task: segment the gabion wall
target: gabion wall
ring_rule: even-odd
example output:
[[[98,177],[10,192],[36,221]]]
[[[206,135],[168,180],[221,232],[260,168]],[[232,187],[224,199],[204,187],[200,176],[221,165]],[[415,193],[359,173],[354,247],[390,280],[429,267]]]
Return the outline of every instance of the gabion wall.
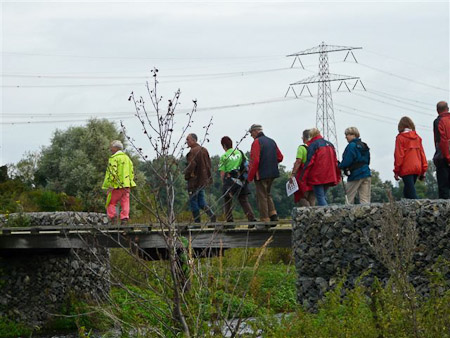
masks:
[[[369,241],[380,229],[381,224],[388,221],[392,210],[390,204],[377,204],[368,205],[297,208],[293,209],[293,247],[298,277],[297,285],[298,295],[298,301],[307,308],[316,308],[318,301],[330,290],[346,271],[346,286],[352,287],[359,276],[370,269],[370,273],[362,280],[365,285],[370,285],[376,275],[382,282],[386,282],[389,277],[388,271],[370,246]],[[399,209],[404,219],[409,219],[415,223],[418,238],[413,259],[414,268],[410,275],[412,283],[420,294],[425,295],[429,292],[429,283],[426,271],[432,267],[440,256],[446,260],[450,260],[450,201],[440,200],[404,200],[394,204]],[[448,272],[446,277],[450,278]]]
[[[39,251],[25,250],[3,251],[0,260],[0,316],[25,323],[31,326],[40,326],[56,315],[60,314],[66,308],[71,297],[93,301],[103,302],[108,296],[110,288],[110,273],[109,250],[104,248],[92,248],[90,249],[56,250]],[[26,213],[19,216],[25,216],[32,220],[30,226],[53,225],[98,225],[107,224],[106,214],[71,212],[44,212],[42,213]],[[15,215],[13,214],[7,216],[0,214],[0,226],[8,226],[7,220]]]

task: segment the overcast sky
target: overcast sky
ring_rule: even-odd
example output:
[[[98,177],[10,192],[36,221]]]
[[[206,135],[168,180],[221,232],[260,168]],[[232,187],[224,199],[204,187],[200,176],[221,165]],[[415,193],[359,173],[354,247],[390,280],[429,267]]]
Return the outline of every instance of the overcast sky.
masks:
[[[305,56],[301,59],[306,69],[290,68],[293,59],[285,56],[319,45],[323,40],[326,44],[362,47],[354,52],[358,61],[343,62],[346,52],[329,53],[330,72],[360,77],[367,91],[358,85],[353,92],[336,91],[339,83],[332,84],[339,152],[343,152],[345,146],[344,129],[350,126],[358,127],[364,140],[371,148],[372,168],[381,172],[383,179],[393,180],[393,152],[398,120],[405,115],[412,117],[423,140],[427,157],[431,159],[434,153],[432,123],[436,115],[435,105],[440,100],[449,100],[449,2],[258,2],[236,3],[80,2],[76,3],[52,2],[2,2],[2,69],[1,164],[18,162],[26,151],[34,151],[48,145],[55,129],[65,129],[73,125],[81,125],[90,117],[106,118],[118,123],[122,119],[141,147],[148,148],[133,113],[135,107],[127,100],[130,92],[145,95],[145,83],[155,65],[160,71],[160,92],[167,99],[180,87],[182,108],[191,108],[193,99],[197,99],[199,109],[249,103],[257,104],[223,109],[204,109],[197,112],[192,130],[200,135],[211,117],[213,122],[207,147],[211,155],[221,154],[220,137],[227,135],[238,141],[253,122],[262,124],[266,134],[274,139],[285,156],[284,165],[291,169],[302,130],[315,126],[317,85],[308,86],[315,97],[304,96],[297,100],[282,100],[290,84],[312,75],[318,71],[318,55]],[[240,145],[243,151],[249,150],[253,139],[248,138]],[[179,116],[178,129],[183,125],[183,115]]]

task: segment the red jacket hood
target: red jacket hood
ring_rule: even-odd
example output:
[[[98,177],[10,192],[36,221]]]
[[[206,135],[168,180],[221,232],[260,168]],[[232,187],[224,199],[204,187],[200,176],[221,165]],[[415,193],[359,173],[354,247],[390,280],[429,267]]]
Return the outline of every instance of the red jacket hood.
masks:
[[[413,139],[418,139],[419,137],[419,135],[415,132],[417,131],[409,131],[407,132],[403,132],[399,133],[400,138],[401,137],[404,137],[408,139],[415,140]]]
[[[308,146],[313,142],[317,140],[318,139],[324,138],[320,135],[320,134],[316,136],[309,140],[307,143]]]

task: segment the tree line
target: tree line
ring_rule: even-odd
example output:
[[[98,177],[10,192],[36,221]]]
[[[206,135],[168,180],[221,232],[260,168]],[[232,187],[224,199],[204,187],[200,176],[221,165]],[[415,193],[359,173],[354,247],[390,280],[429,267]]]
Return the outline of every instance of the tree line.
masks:
[[[92,119],[83,126],[71,127],[65,130],[55,130],[49,146],[42,147],[39,151],[26,153],[19,162],[3,167],[0,173],[0,213],[10,213],[20,211],[52,211],[63,210],[104,212],[105,194],[101,189],[106,166],[110,155],[109,144],[111,140],[118,139],[126,144],[127,139],[115,124],[105,119]],[[151,170],[152,161],[142,162],[134,151],[126,150],[134,162],[137,187],[132,193],[138,198],[145,195],[164,200],[164,191],[160,191]],[[280,165],[280,178],[274,181],[272,191],[273,199],[280,217],[289,217],[294,204],[293,198],[286,196],[285,185],[291,174],[284,165]],[[179,220],[187,220],[190,216],[188,209],[188,196],[182,170],[186,164],[185,158],[173,159],[181,169],[174,181],[176,193],[175,206]],[[400,199],[402,195],[402,181],[397,188],[390,180],[382,181],[378,172],[372,169],[371,202],[388,202],[386,191],[392,191],[394,198]],[[425,181],[416,183],[418,198],[437,198],[437,184],[433,162],[429,160],[429,166]],[[222,194],[222,185],[218,169],[213,171],[213,183],[207,190],[208,203],[213,207],[218,215],[222,214],[223,199]],[[345,204],[344,186],[340,184],[328,190],[328,199],[331,204]],[[132,218],[144,221],[148,215],[142,205],[132,202]],[[249,199],[253,209],[257,211],[254,185],[250,184],[251,195]],[[213,168],[218,168],[220,155],[213,155],[211,159]],[[245,216],[238,205],[234,211],[236,220]]]

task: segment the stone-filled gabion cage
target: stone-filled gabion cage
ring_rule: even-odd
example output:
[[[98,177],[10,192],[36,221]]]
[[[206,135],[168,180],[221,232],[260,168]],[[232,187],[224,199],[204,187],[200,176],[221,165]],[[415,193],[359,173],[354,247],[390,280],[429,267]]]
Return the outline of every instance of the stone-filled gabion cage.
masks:
[[[24,323],[32,327],[41,325],[63,313],[67,309],[72,297],[96,303],[101,303],[108,299],[110,288],[110,258],[108,249],[99,247],[93,247],[88,249],[25,250],[17,250],[2,252],[0,259],[0,316]],[[108,221],[105,214],[78,212],[44,212],[42,213],[31,213],[4,215],[0,215],[0,227],[8,227],[8,221],[17,217],[28,220],[28,225],[32,227],[53,225],[64,226],[90,225],[97,226],[105,225]]]
[[[404,200],[392,204],[375,204],[364,205],[297,208],[293,209],[293,246],[296,268],[298,275],[297,286],[299,303],[310,309],[315,309],[319,300],[333,287],[339,278],[345,273],[345,287],[352,287],[362,274],[371,271],[364,277],[362,282],[366,285],[372,284],[375,276],[384,283],[389,279],[389,273],[385,266],[380,262],[379,257],[369,243],[373,235],[377,233],[384,222],[389,222],[393,206],[399,213],[401,218],[410,220],[415,224],[417,239],[412,260],[413,268],[410,274],[410,280],[415,287],[419,294],[426,296],[429,292],[429,280],[426,272],[431,269],[438,259],[450,260],[450,201],[442,200]],[[450,274],[448,270],[445,277],[450,281]]]

